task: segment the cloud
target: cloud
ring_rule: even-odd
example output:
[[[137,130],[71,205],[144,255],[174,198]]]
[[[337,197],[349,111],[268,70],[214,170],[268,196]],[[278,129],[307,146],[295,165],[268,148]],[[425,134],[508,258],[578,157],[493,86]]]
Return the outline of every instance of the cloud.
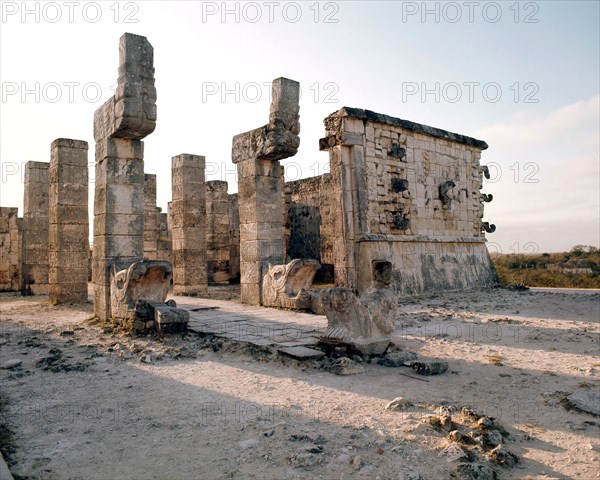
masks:
[[[551,112],[545,116],[537,115],[528,111],[520,111],[516,113],[507,121],[486,126],[475,133],[475,137],[485,139],[491,145],[509,145],[512,149],[544,146],[550,143],[555,144],[564,140],[566,134],[570,134],[590,132],[588,140],[592,145],[595,138],[597,143],[600,120],[600,94],[591,98],[567,105]]]
[[[484,127],[476,134],[491,145],[482,158],[482,163],[493,163],[498,174],[497,182],[484,181],[483,192],[494,194],[494,202],[486,206],[485,217],[497,225],[499,234],[495,238],[505,245],[517,242],[535,241],[545,250],[568,249],[578,243],[588,243],[597,237],[600,226],[600,168],[598,152],[600,141],[600,95],[561,107],[544,115],[524,111],[518,112],[505,121]],[[488,236],[492,242],[495,236]]]

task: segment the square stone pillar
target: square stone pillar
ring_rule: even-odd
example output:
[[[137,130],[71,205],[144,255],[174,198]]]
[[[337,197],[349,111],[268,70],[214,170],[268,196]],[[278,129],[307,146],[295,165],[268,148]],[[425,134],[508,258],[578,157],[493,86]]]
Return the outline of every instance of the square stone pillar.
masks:
[[[205,157],[196,155],[182,154],[172,158],[172,201],[169,206],[172,235],[174,268],[173,273],[173,294],[178,295],[188,295],[193,296],[206,295],[208,287],[207,280],[207,269],[206,250]]]
[[[238,175],[238,190],[240,229],[240,268],[241,302],[259,306],[262,302],[262,280],[268,263],[281,264],[284,260],[283,225],[283,168],[278,161],[296,154],[300,141],[298,135],[300,130],[299,117],[299,83],[285,78],[278,78],[272,82],[272,99],[268,124],[260,128],[233,137],[232,160],[237,165]]]
[[[148,259],[154,260],[158,259],[158,229],[159,213],[156,206],[157,188],[156,175],[152,174],[145,174],[144,193],[144,257]]]
[[[30,287],[34,294],[48,294],[48,273],[49,269],[48,258],[48,221],[49,205],[48,201],[49,189],[49,163],[30,161],[25,164],[24,205],[23,230],[23,278],[24,288]]]
[[[230,218],[229,211],[228,184],[224,181],[215,180],[206,182],[206,215],[207,221],[206,240],[207,260],[208,280],[210,284],[229,284],[229,230]]]
[[[49,295],[51,303],[76,302],[86,302],[88,295],[87,289],[89,244],[88,193],[88,143],[80,140],[58,139],[52,143],[51,150],[49,203]]]
[[[230,222],[229,227],[229,276],[230,280],[239,280],[240,272],[240,226],[238,200],[237,194],[231,194],[229,197],[229,218]]]
[[[240,217],[240,257],[241,299],[242,303],[261,305],[261,285],[265,266],[269,261],[273,264],[284,264],[284,248],[282,230],[282,190],[283,169],[278,161],[255,159],[249,159],[238,163],[238,193],[240,201],[239,213]]]
[[[22,219],[18,218],[18,208],[14,207],[0,207],[0,290],[20,291],[21,285],[21,274],[22,264],[20,260],[22,236]]]
[[[120,37],[118,82],[115,94],[96,110],[94,117],[94,136],[96,143],[96,162],[94,216],[94,238],[92,268],[92,277],[94,285],[94,313],[100,320],[108,320],[112,316],[110,299],[111,279],[116,272],[127,268],[133,263],[142,259],[144,254],[144,185],[143,144],[141,140],[154,131],[156,124],[156,89],[154,84],[153,47],[145,37],[127,33]]]
[[[94,215],[93,271],[95,313],[99,318],[106,319],[110,318],[110,285],[112,274],[126,268],[133,263],[143,258],[144,244],[144,205],[143,201],[144,183],[143,158],[143,141],[120,138],[109,138],[96,143],[96,161]]]

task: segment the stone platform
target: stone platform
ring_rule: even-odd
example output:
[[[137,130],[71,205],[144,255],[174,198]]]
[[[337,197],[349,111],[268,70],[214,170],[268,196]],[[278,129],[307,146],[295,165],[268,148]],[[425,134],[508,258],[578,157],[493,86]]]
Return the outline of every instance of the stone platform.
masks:
[[[209,334],[239,342],[244,342],[263,347],[272,347],[283,354],[297,358],[307,358],[319,356],[319,352],[309,349],[318,343],[318,336],[324,333],[327,327],[327,320],[325,316],[311,314],[293,311],[245,305],[232,301],[180,296],[172,296],[179,308],[186,310],[191,314],[187,330],[200,334]]]

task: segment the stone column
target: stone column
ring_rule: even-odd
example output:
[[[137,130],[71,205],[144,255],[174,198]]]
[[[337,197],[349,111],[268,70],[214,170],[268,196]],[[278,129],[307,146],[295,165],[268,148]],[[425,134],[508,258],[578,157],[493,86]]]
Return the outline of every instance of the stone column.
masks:
[[[158,227],[159,213],[156,206],[156,175],[152,174],[145,174],[144,191],[144,257],[148,259],[154,260],[158,259]]]
[[[172,201],[169,206],[172,236],[174,269],[173,274],[173,294],[178,295],[188,295],[192,296],[205,295],[207,291],[206,235],[205,174],[205,157],[196,155],[182,154],[172,158]]]
[[[18,219],[18,208],[14,207],[0,207],[0,290],[18,291],[21,287],[21,270],[22,266],[20,261],[22,228],[22,219]]]
[[[229,284],[229,209],[228,186],[227,182],[215,180],[206,183],[206,216],[207,220],[206,241],[207,260],[208,280],[210,284]]]
[[[172,242],[171,233],[168,227],[168,214],[160,212],[160,208],[158,215],[159,220],[158,222],[159,226],[158,231],[157,254],[157,260],[164,260],[168,261],[172,263]]]
[[[29,161],[25,166],[24,205],[23,230],[23,278],[24,288],[30,287],[34,294],[48,294],[48,211],[49,205],[48,201],[49,187],[49,163]]]
[[[230,213],[229,218],[230,222],[229,227],[229,276],[230,280],[239,280],[240,272],[240,232],[239,211],[237,194],[231,194],[229,197],[229,211]]]
[[[58,139],[51,144],[49,206],[49,295],[51,303],[76,302],[86,302],[88,295],[87,291],[89,240],[88,197],[88,143],[80,140]]]
[[[111,317],[110,300],[111,277],[117,272],[142,259],[144,252],[144,183],[143,146],[141,139],[154,131],[156,123],[156,90],[154,85],[153,48],[145,37],[125,33],[121,38],[119,47],[120,61],[118,83],[115,95],[94,113],[94,135],[96,143],[96,163],[94,217],[93,279],[94,285],[94,307],[96,316],[104,321]]]
[[[296,155],[299,144],[299,83],[285,78],[277,78],[272,85],[272,99],[269,122],[266,126],[233,137],[232,158],[238,169],[238,191],[240,222],[240,250],[241,302],[260,306],[262,293],[261,289],[262,279],[268,263],[282,264],[284,259],[283,230],[283,169],[278,160]]]

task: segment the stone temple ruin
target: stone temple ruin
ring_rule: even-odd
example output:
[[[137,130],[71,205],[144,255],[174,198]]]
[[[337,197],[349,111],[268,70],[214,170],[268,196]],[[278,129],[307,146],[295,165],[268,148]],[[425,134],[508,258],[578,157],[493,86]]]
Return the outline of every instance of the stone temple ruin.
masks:
[[[481,193],[482,177],[490,177],[479,159],[487,143],[470,137],[362,109],[344,107],[325,118],[325,135],[319,142],[319,150],[329,152],[330,171],[322,176],[285,183],[281,160],[296,155],[300,144],[299,83],[285,78],[274,79],[268,121],[264,126],[232,137],[232,160],[238,171],[238,194],[229,195],[227,182],[205,180],[205,157],[192,153],[172,157],[172,198],[167,213],[156,207],[156,175],[144,172],[144,138],[155,130],[157,115],[152,46],[145,37],[125,33],[120,40],[117,90],[94,114],[95,180],[93,242],[91,269],[95,315],[101,320],[134,321],[136,328],[175,331],[185,328],[188,313],[165,300],[172,281],[174,295],[204,296],[209,286],[240,282],[240,301],[245,304],[310,310],[327,315],[330,324],[322,339],[332,344],[350,344],[364,354],[381,354],[389,343],[394,307],[399,297],[428,292],[482,287],[498,281],[486,248],[486,235],[496,228],[483,220],[484,206],[493,196]],[[25,175],[24,216],[20,219],[15,208],[0,208],[0,289],[48,296],[53,303],[86,301],[89,271],[87,142],[59,138],[51,145],[51,163],[27,162]],[[330,287],[313,288],[314,279]]]

